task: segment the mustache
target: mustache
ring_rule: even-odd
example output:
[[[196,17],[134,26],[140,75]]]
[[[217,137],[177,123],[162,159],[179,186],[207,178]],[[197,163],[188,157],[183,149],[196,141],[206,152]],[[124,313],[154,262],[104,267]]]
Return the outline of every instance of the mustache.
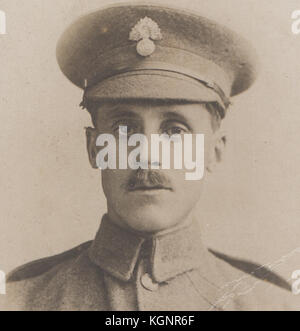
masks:
[[[137,187],[150,186],[154,187],[159,186],[159,187],[171,189],[172,188],[170,180],[163,174],[161,172],[157,171],[141,169],[137,169],[136,171],[132,172],[128,180],[125,184],[125,189],[129,190],[133,190]]]

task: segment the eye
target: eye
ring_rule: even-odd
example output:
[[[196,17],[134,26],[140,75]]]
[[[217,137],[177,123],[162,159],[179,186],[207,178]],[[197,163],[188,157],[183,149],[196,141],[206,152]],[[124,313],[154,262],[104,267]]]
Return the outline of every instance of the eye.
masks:
[[[170,122],[164,129],[164,133],[165,133],[170,136],[175,135],[180,135],[188,133],[190,131],[185,125],[178,123],[174,123],[170,124]]]
[[[121,136],[125,135],[130,136],[136,133],[138,133],[139,129],[138,130],[138,125],[137,125],[133,123],[132,124],[126,123],[118,123],[113,127],[113,131],[116,137],[117,136],[121,135]]]

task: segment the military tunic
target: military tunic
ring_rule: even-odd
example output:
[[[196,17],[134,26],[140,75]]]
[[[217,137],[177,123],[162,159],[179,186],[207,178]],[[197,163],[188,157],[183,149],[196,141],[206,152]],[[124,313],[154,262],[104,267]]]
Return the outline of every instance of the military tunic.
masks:
[[[289,310],[300,309],[300,301],[298,306],[291,306],[292,294],[287,283],[282,279],[271,272],[253,264],[234,259],[205,248],[201,241],[200,231],[197,222],[185,227],[163,232],[151,237],[144,237],[119,227],[113,223],[105,215],[95,239],[63,254],[33,262],[17,269],[8,276],[7,296],[0,310],[50,311],[192,311],[215,310]]]

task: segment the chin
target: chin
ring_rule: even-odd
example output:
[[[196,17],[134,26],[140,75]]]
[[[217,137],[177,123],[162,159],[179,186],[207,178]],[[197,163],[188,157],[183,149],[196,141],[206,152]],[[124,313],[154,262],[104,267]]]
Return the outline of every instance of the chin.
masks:
[[[172,227],[176,225],[176,223],[173,216],[172,218],[169,212],[167,216],[165,212],[158,210],[154,211],[151,207],[151,210],[136,211],[131,215],[127,215],[127,225],[133,230],[141,232],[154,233],[165,230]]]

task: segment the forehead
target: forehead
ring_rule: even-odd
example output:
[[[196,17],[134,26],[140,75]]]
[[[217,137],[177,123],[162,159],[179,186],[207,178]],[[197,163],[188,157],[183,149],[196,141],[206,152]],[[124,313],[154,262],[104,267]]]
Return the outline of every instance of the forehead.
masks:
[[[187,120],[195,121],[204,117],[210,117],[204,103],[193,103],[181,101],[148,100],[126,100],[124,101],[106,101],[97,107],[95,109],[96,118],[107,119],[115,119],[123,117],[138,118],[144,119],[159,118],[163,119],[167,117],[178,116]]]

